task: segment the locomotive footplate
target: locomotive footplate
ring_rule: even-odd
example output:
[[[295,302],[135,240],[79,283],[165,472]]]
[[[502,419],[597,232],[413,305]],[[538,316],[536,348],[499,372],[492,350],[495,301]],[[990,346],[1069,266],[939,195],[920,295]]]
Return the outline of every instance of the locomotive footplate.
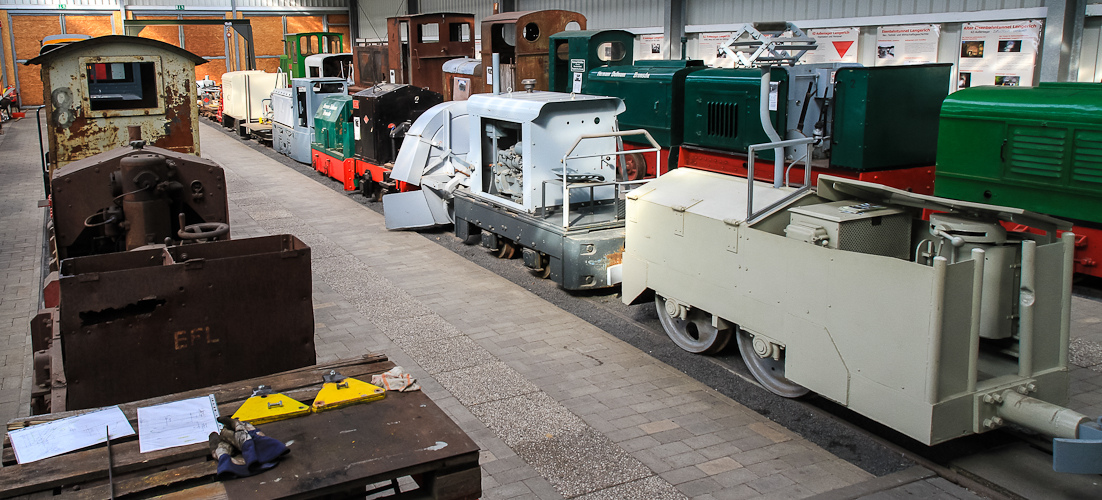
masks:
[[[561,226],[561,214],[546,217],[511,211],[474,198],[467,192],[458,190],[454,199],[456,236],[466,240],[483,230],[483,245],[493,250],[501,250],[508,245],[515,247],[510,253],[524,256],[525,265],[551,279],[567,290],[578,290],[610,287],[619,283],[619,269],[624,248],[624,220],[616,220],[616,203],[599,203],[589,206],[571,207],[571,215],[577,214],[568,229]]]

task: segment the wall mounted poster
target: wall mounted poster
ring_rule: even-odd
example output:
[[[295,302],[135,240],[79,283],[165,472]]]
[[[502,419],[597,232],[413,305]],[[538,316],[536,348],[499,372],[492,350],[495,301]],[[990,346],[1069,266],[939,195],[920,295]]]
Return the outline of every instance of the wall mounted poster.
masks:
[[[919,25],[883,26],[877,29],[877,48],[875,66],[885,66],[932,63],[937,63],[940,26],[935,24],[923,24]]]
[[[816,40],[818,46],[816,50],[807,52],[800,60],[801,63],[856,63],[858,59],[858,48],[859,28],[825,28],[821,29],[809,29],[806,34]]]
[[[698,40],[698,57],[703,60],[706,65],[716,67],[731,68],[735,66],[735,60],[729,57],[727,53],[720,47],[732,37],[733,32],[716,32],[714,33],[701,33]]]
[[[968,23],[963,25],[959,58],[957,88],[964,88],[982,85],[1031,86],[1033,82],[1033,77],[1042,24],[1041,20],[1029,20],[1012,22]]]
[[[636,36],[635,60],[658,60],[663,59],[662,49],[664,36],[661,34],[649,34],[645,35]],[[676,56],[680,58],[680,52]]]

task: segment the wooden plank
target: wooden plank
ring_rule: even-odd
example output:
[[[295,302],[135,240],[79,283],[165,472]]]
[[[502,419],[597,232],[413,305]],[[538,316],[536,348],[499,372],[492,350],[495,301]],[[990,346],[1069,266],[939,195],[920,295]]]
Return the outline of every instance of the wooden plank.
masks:
[[[368,354],[359,359],[342,361],[302,368],[269,376],[180,393],[118,405],[131,423],[137,429],[137,408],[213,394],[219,403],[219,412],[225,415],[232,415],[244,400],[251,396],[253,390],[260,385],[268,385],[278,392],[282,392],[303,402],[311,402],[322,382],[321,376],[331,370],[337,370],[346,376],[370,379],[369,375],[389,370],[395,365],[382,354]],[[8,425],[9,430],[63,418],[81,413],[88,410],[78,410],[13,420]],[[15,459],[9,441],[5,439],[2,461],[6,464],[15,464]],[[119,441],[119,445],[137,444],[133,437]],[[10,469],[0,467],[0,484],[4,484],[4,472]],[[52,458],[46,461],[60,461],[71,454]]]
[[[279,65],[279,58],[265,58],[261,59],[256,59],[256,69],[265,71],[273,73],[278,71]]]
[[[223,500],[229,498],[224,487],[224,483],[217,482],[204,485],[178,492],[168,493],[154,498],[161,500],[192,500],[196,499]]]
[[[169,469],[138,477],[128,478],[123,480],[115,479],[114,490],[116,497],[142,492],[152,489],[166,487],[183,482],[215,476],[217,469],[217,463],[212,460]],[[76,490],[66,490],[62,492],[61,499],[81,499],[96,500],[110,497],[110,485],[104,484],[98,486]]]
[[[220,406],[233,401],[242,401],[251,396],[253,390],[259,385],[268,385],[278,392],[291,389],[321,384],[321,375],[335,369],[348,376],[361,375],[367,373],[377,373],[388,370],[394,366],[384,354],[367,354],[359,358],[305,367],[276,374],[189,391],[118,405],[129,418],[136,423],[136,408],[173,401],[214,394]],[[73,410],[43,415],[13,419],[7,423],[10,430],[80,414],[89,410]]]
[[[48,35],[61,34],[60,16],[56,14],[48,15],[26,15],[12,14],[12,28],[11,35],[15,43],[15,51],[17,59],[25,60],[30,59],[38,55],[41,45],[41,40]],[[20,66],[20,77],[28,68],[37,73],[37,67]]]
[[[112,17],[110,14],[104,15],[75,15],[65,14],[65,29],[66,33],[84,34],[94,37],[103,36],[112,34]]]
[[[77,484],[83,482],[107,477],[106,465],[107,461],[106,446],[79,451],[30,463],[0,468],[0,484],[5,485],[0,497],[8,497]],[[139,443],[135,441],[112,444],[114,456],[114,472],[120,474],[174,463],[185,459],[205,456],[209,451],[207,444],[191,445],[144,453],[139,453]]]
[[[161,25],[159,26],[147,26],[140,32],[139,36],[143,38],[147,38],[161,41],[180,48],[179,25]],[[173,20],[178,19],[177,16],[147,16],[143,15],[134,17],[138,20]]]
[[[284,54],[284,41],[283,20],[282,16],[269,16],[251,15],[246,17],[250,20],[252,28],[254,43],[254,51],[256,56],[275,55],[279,55]],[[277,63],[276,67],[278,67],[278,58]]]
[[[287,33],[320,32],[325,31],[322,16],[287,16]]]
[[[226,38],[224,34],[225,26],[215,25],[183,25],[185,49],[202,57],[218,57],[226,55]],[[185,20],[205,19],[209,20],[222,19],[225,16],[184,16]],[[201,71],[197,67],[197,72]]]

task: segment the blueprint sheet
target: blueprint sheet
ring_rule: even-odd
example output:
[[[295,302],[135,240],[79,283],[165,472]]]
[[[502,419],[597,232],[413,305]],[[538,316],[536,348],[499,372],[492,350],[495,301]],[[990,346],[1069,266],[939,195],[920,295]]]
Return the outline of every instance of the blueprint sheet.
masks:
[[[97,444],[106,442],[109,427],[111,440],[131,435],[135,432],[118,405],[16,430],[9,431],[9,437],[18,463],[23,464],[62,454]]]
[[[214,395],[200,397],[141,408],[137,409],[140,452],[144,453],[179,446],[208,442],[209,434],[220,430],[216,419],[219,415]]]

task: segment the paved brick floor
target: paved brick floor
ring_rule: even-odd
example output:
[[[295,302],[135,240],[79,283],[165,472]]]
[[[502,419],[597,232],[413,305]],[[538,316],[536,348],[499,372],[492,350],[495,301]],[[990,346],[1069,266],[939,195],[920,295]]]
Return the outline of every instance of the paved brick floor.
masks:
[[[0,136],[0,362],[0,417],[5,420],[29,414],[31,378],[29,323],[37,312],[39,300],[44,209],[38,207],[38,201],[44,198],[41,164],[38,153],[38,138],[35,134],[34,120],[24,120],[4,125],[4,134]]]
[[[690,498],[804,497],[867,480],[871,476],[608,334],[416,234],[384,231],[382,217],[256,152],[233,144],[235,140],[204,125],[201,129],[204,155],[226,166],[235,237],[290,232],[312,245],[315,281],[315,307],[319,361],[356,356],[368,351],[383,351],[418,377],[425,391],[482,446],[486,498]]]

